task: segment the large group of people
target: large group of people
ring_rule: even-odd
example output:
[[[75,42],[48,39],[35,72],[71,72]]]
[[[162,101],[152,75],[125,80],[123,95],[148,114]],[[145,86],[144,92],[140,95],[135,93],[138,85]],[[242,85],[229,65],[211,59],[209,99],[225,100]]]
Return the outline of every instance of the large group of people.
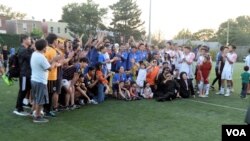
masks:
[[[211,86],[209,80],[210,73],[212,69],[212,58],[209,52],[209,47],[205,45],[199,45],[195,53],[190,46],[178,45],[170,41],[166,43],[166,47],[160,50],[157,46],[149,45],[141,41],[136,42],[132,36],[129,38],[128,42],[120,44],[110,42],[103,33],[98,33],[96,39],[91,36],[84,45],[81,38],[76,38],[72,41],[59,38],[56,34],[51,33],[44,39],[35,40],[26,35],[21,35],[21,45],[17,51],[19,71],[19,91],[14,112],[14,114],[22,116],[32,115],[34,123],[49,122],[45,117],[55,117],[57,112],[64,110],[74,110],[85,104],[101,104],[108,97],[128,101],[147,99],[155,99],[160,102],[182,98],[197,97],[208,98],[210,88],[214,89],[214,84],[218,81],[218,94],[228,96],[232,93],[233,83],[233,66],[237,59],[236,48],[234,45],[222,46],[216,57],[216,64],[215,69],[216,73],[216,77]],[[5,75],[6,63],[5,56],[0,64],[1,73]],[[32,105],[31,113],[27,113],[24,109],[24,105]],[[246,97],[245,88],[241,95],[242,99]],[[247,74],[249,69],[246,66],[245,70]],[[246,74],[242,74],[242,77],[247,77]],[[250,66],[248,58],[248,67]],[[10,72],[8,77],[11,78]],[[247,78],[243,79],[247,82]]]

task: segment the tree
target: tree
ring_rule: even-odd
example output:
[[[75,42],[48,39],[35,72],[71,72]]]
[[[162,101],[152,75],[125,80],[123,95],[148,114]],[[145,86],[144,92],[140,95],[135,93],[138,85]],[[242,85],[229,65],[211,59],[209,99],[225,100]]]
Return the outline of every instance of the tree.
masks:
[[[43,33],[40,29],[36,28],[34,28],[30,34],[30,36],[34,38],[38,38],[38,39],[42,37]]]
[[[228,23],[229,21],[229,44],[242,45],[250,45],[250,17],[248,16],[240,16],[235,19],[231,19],[228,21],[223,22],[219,27],[219,28],[216,34],[217,34],[218,40],[220,43],[225,44],[227,43],[227,39]]]
[[[0,4],[0,15],[5,16],[10,19],[24,19],[26,15],[25,13],[16,12],[12,11],[12,8],[10,7],[8,7],[4,5]]]
[[[79,4],[77,3],[72,3],[67,5],[63,7],[63,10],[62,21],[68,23],[68,27],[70,31],[74,33],[79,35],[83,34],[87,35],[91,33],[95,33],[98,29],[101,29],[102,30],[106,28],[102,22],[102,20],[104,16],[107,12],[107,9],[103,8],[99,8],[99,4],[94,3],[92,0],[88,0],[86,1],[88,2]]]
[[[162,31],[159,30],[159,31],[153,34],[151,38],[151,40],[153,45],[156,45],[160,48],[164,48],[166,46],[166,42],[163,37],[164,37],[164,33],[163,35]]]
[[[110,6],[110,8],[113,12],[113,16],[114,16],[110,25],[114,26],[109,28],[113,31],[113,32],[117,34],[118,38],[120,36],[124,36],[125,38],[125,40],[129,38],[130,35],[134,36],[134,37],[136,40],[141,39],[141,35],[144,34],[145,34],[145,32],[142,26],[144,25],[144,21],[143,23],[140,18],[142,12],[141,11],[138,7],[138,6],[134,0],[119,0],[118,2]]]
[[[192,39],[193,40],[208,41],[210,41],[214,39],[215,37],[215,31],[212,29],[202,29],[198,31],[194,33],[193,32]]]
[[[180,39],[191,39],[192,38],[192,34],[191,31],[190,31],[187,29],[182,29],[182,30],[178,32],[178,33],[174,38],[175,40]]]

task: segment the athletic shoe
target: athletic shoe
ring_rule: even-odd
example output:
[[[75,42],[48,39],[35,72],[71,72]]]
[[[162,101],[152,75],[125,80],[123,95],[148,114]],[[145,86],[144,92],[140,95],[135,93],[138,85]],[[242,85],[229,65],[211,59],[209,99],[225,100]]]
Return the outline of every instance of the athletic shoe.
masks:
[[[233,88],[229,90],[231,91],[229,92],[232,92],[233,94],[234,90]]]
[[[7,85],[10,86],[10,82],[8,77],[4,74],[3,73],[2,78]]]
[[[79,102],[79,103],[81,106],[85,105],[84,100],[82,98]],[[90,103],[90,102],[89,101],[89,103]]]
[[[32,113],[32,117],[35,117],[36,113],[35,109]],[[42,111],[40,111],[42,118],[44,116],[44,112]]]
[[[16,110],[14,110],[13,113],[19,116],[29,116],[30,114],[24,111],[19,111],[19,112]]]
[[[79,109],[81,107],[78,105],[72,105],[69,107],[70,109],[71,110]]]
[[[47,117],[56,117],[56,114],[54,112],[50,111],[51,112],[46,112],[44,116]]]
[[[99,103],[97,102],[96,101],[92,99],[92,100],[89,101],[90,105],[91,104],[97,105]]]
[[[34,117],[33,122],[36,123],[45,123],[49,122],[49,120],[42,117]]]
[[[23,104],[26,105],[28,105],[29,104],[29,100],[26,98],[23,99]]]
[[[214,86],[210,86],[211,91],[212,90],[215,90]]]
[[[227,97],[231,95],[228,93],[227,94],[223,95]]]
[[[220,90],[219,92],[217,92],[214,94],[220,95],[221,94]]]
[[[57,113],[55,112],[59,112],[59,109],[57,108],[52,108],[52,112]]]

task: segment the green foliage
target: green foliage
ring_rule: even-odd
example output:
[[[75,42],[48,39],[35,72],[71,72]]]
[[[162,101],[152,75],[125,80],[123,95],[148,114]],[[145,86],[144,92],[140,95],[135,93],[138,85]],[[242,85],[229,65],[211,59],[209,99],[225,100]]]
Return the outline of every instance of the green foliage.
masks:
[[[192,34],[190,30],[188,29],[182,29],[182,30],[178,32],[178,33],[174,38],[175,40],[180,39],[191,39],[192,38]]]
[[[25,13],[16,12],[12,11],[12,8],[10,7],[8,7],[4,5],[0,4],[0,15],[6,16],[7,18],[12,19],[24,19],[26,15]]]
[[[215,31],[212,29],[202,29],[198,31],[194,33],[193,32],[192,39],[193,40],[208,41],[209,41],[215,37]]]
[[[166,45],[166,41],[164,40],[163,33],[161,31],[157,31],[159,32],[154,33],[151,38],[151,41],[152,45],[155,45],[159,47],[160,48],[164,48]]]
[[[68,27],[70,30],[72,32],[79,35],[83,34],[87,35],[91,33],[95,33],[97,31],[95,30],[102,29],[100,30],[106,29],[106,28],[102,22],[102,19],[107,12],[107,9],[103,8],[99,8],[99,4],[94,3],[92,0],[88,0],[86,1],[88,2],[79,4],[77,3],[72,3],[67,5],[63,7],[63,10],[62,21],[68,23]]]
[[[0,34],[0,44],[3,45],[7,45],[9,47],[18,47],[20,44],[20,35],[5,34]]]
[[[34,38],[38,38],[38,39],[42,37],[43,33],[40,29],[36,28],[34,28],[30,34],[30,36]]]
[[[219,42],[223,44],[226,44],[227,40],[227,36],[228,24],[229,21],[229,44],[234,44],[239,46],[240,45],[250,45],[250,16],[240,16],[235,19],[231,19],[228,21],[223,22],[220,26],[216,34],[217,34]]]
[[[113,12],[113,18],[111,23],[112,27],[110,27],[111,30],[116,33],[116,36],[121,37],[119,36],[124,36],[126,42],[127,38],[128,40],[130,35],[134,36],[135,40],[141,40],[141,34],[145,35],[145,32],[142,26],[144,25],[144,21],[143,23],[140,18],[142,12],[141,11],[138,7],[138,6],[134,0],[119,0],[118,2],[110,6],[110,8]]]

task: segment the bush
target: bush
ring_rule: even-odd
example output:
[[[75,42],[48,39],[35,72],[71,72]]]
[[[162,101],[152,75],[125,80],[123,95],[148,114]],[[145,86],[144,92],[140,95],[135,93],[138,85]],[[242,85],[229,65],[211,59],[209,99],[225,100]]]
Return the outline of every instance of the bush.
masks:
[[[9,47],[7,48],[14,47],[15,47],[15,48],[20,46],[20,35],[16,35],[12,34],[14,35],[10,34],[0,34],[0,44],[2,45],[6,45]]]

